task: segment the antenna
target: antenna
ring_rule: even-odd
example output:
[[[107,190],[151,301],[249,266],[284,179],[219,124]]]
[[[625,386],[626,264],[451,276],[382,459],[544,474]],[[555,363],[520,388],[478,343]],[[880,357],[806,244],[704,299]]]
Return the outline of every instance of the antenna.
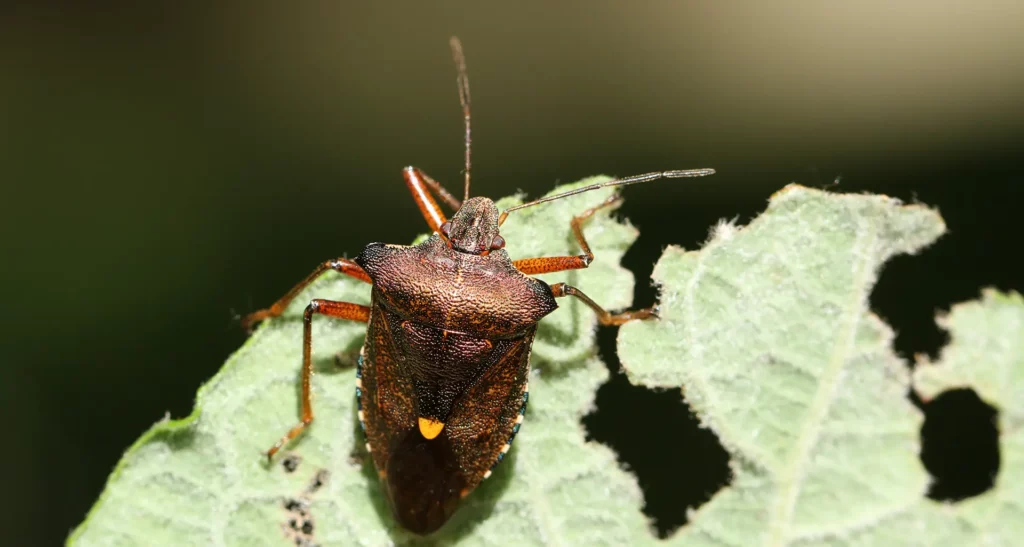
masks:
[[[652,181],[664,178],[689,178],[706,176],[714,174],[716,170],[709,168],[680,170],[656,172],[632,176],[594,184],[572,190],[552,196],[546,197],[527,203],[512,207],[502,212],[498,220],[499,226],[503,223],[509,213],[513,211],[553,201],[574,195],[598,189],[613,186],[622,186]]]
[[[460,40],[454,36],[449,39],[453,57],[458,73],[457,81],[460,101],[463,110],[465,130],[465,174],[464,201],[469,199],[471,159],[471,129],[470,106],[470,92],[465,59]]]

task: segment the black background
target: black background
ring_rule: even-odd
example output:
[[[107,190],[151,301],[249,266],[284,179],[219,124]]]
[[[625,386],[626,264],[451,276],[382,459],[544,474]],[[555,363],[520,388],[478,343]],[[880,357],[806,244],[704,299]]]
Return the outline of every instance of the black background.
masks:
[[[656,294],[644,281],[665,244],[696,248],[719,217],[747,221],[763,208],[770,193],[791,182],[851,192],[873,191],[937,206],[951,232],[919,256],[893,259],[872,296],[872,305],[896,330],[899,353],[936,353],[946,339],[932,317],[957,301],[975,298],[983,286],[1020,290],[1019,244],[1024,123],[1024,9],[1014,3],[942,5],[925,2],[743,6],[587,2],[523,4],[504,8],[459,4],[278,8],[222,4],[219,8],[56,4],[0,11],[0,222],[4,316],[0,352],[4,487],[0,510],[3,544],[55,544],[81,521],[125,447],[167,412],[176,417],[189,413],[196,389],[245,338],[234,315],[267,305],[325,258],[357,253],[367,241],[406,242],[425,227],[401,181],[400,168],[412,163],[457,189],[462,165],[462,128],[447,37],[458,34],[466,47],[474,100],[474,193],[500,197],[521,189],[536,197],[556,184],[599,173],[625,175],[672,168],[715,167],[719,174],[706,180],[657,182],[627,189],[622,213],[643,231],[624,262],[639,277],[636,302],[648,306]],[[594,438],[612,444],[637,474],[662,533],[683,523],[685,507],[699,505],[727,480],[724,454],[710,434],[696,428],[677,392],[649,393],[616,377],[599,392],[598,412],[584,420]],[[997,466],[992,413],[967,392],[927,405],[926,464],[940,478],[932,494],[950,500],[983,491]],[[617,371],[611,330],[600,333],[605,360]]]

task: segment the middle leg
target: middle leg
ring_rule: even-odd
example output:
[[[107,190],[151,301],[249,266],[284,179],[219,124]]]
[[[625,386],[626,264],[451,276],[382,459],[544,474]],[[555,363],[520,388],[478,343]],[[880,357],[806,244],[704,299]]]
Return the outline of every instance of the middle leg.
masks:
[[[332,269],[338,272],[368,283],[372,283],[371,277],[357,264],[348,258],[339,258],[324,262],[270,307],[247,314],[241,321],[242,325],[247,331],[251,330],[254,324],[265,319],[276,317],[282,314],[292,300],[305,288],[326,271]]]
[[[313,314],[318,314],[336,318],[346,319],[363,322],[369,322],[370,308],[359,304],[318,299],[313,299],[305,310],[303,320],[302,406],[300,423],[293,427],[265,453],[269,461],[287,443],[298,436],[313,420],[313,415],[311,403],[311,381],[312,371],[311,348],[311,331]]]
[[[657,316],[657,308],[654,307],[613,314],[605,310],[580,290],[574,287],[564,283],[557,283],[550,286],[555,297],[573,296],[579,299],[592,309],[594,310],[597,315],[599,323],[603,325],[608,325],[617,326],[633,320],[640,320]]]

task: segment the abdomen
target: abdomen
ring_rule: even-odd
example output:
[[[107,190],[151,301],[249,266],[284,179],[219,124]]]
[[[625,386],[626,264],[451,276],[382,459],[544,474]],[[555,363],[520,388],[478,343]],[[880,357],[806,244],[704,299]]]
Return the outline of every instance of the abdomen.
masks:
[[[437,529],[452,515],[460,500],[480,483],[505,453],[522,420],[527,394],[528,361],[535,325],[516,335],[496,338],[438,328],[401,316],[375,296],[360,368],[360,416],[374,462],[397,519],[410,530],[425,534]],[[421,434],[420,418],[444,424],[439,434],[430,439]]]

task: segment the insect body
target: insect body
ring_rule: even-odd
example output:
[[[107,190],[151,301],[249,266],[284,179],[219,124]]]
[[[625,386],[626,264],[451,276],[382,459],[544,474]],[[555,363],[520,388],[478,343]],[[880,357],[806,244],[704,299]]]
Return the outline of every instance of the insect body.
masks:
[[[709,169],[654,173],[605,182],[513,207],[500,214],[491,199],[469,196],[470,148],[469,92],[461,46],[453,37],[452,48],[459,70],[459,87],[466,125],[465,198],[460,202],[426,174],[412,166],[403,170],[405,181],[434,235],[415,247],[372,243],[354,260],[328,260],[271,307],[245,317],[244,325],[281,314],[291,300],[324,271],[332,269],[372,284],[371,306],[315,299],[306,308],[304,316],[302,419],[266,453],[269,458],[313,421],[310,399],[312,317],[317,314],[369,323],[357,370],[359,418],[367,439],[367,446],[396,519],[406,528],[421,535],[433,532],[449,519],[461,499],[491,474],[491,468],[504,457],[521,425],[528,397],[529,356],[539,320],[557,308],[556,298],[574,295],[594,310],[602,324],[613,325],[653,316],[652,308],[612,315],[576,288],[562,283],[551,285],[528,275],[588,267],[593,257],[582,231],[582,223],[599,209],[619,204],[617,195],[573,218],[570,224],[582,251],[581,255],[510,260],[498,229],[511,211],[594,189],[658,179],[701,176],[714,173]],[[436,195],[456,211],[450,222],[432,196]]]

